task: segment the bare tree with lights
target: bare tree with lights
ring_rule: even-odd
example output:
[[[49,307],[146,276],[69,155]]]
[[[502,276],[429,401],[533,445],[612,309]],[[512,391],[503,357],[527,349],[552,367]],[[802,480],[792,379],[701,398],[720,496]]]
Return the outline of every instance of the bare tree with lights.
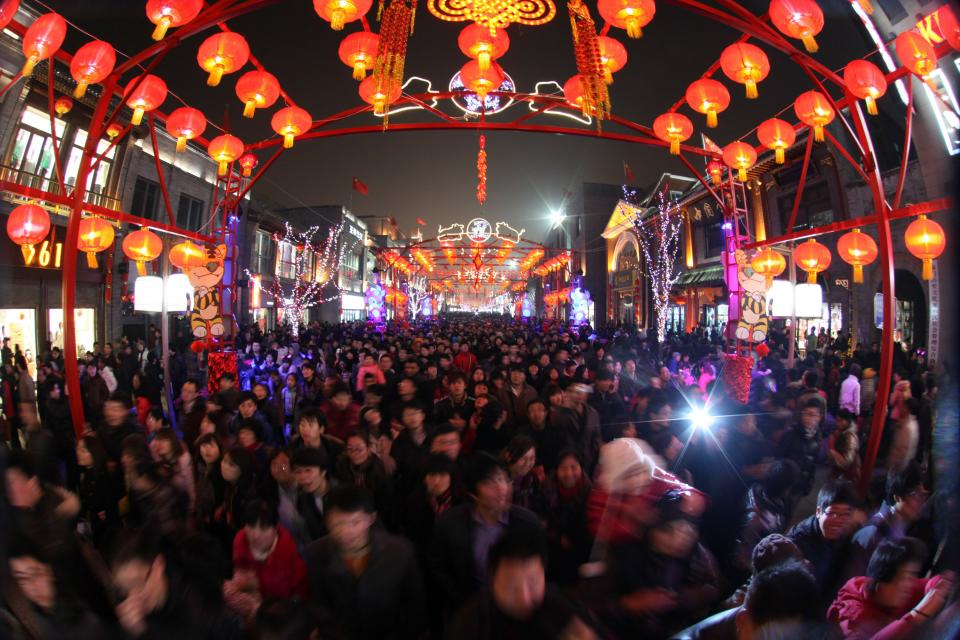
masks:
[[[310,307],[340,298],[343,293],[339,283],[339,270],[348,251],[352,250],[356,242],[349,245],[339,242],[343,226],[339,224],[331,227],[322,243],[315,239],[321,227],[315,225],[304,232],[294,231],[288,222],[284,222],[284,235],[273,237],[279,243],[288,243],[294,247],[294,272],[291,285],[285,286],[281,283],[281,264],[279,258],[276,263],[275,273],[270,288],[263,291],[283,310],[284,320],[289,323],[293,336],[297,337],[305,313]],[[249,270],[245,270],[246,276],[251,277]],[[311,252],[315,260],[309,259]]]
[[[644,257],[647,277],[650,283],[656,315],[658,342],[663,343],[665,339],[670,300],[670,292],[680,276],[677,266],[682,240],[682,213],[675,202],[666,197],[665,190],[660,193],[656,212],[644,218],[639,210],[633,221],[636,235]]]

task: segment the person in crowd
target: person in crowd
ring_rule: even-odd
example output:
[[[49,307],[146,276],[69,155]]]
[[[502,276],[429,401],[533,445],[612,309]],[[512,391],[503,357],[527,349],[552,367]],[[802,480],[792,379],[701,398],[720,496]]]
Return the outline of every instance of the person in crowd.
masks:
[[[467,394],[467,382],[464,373],[458,370],[453,370],[447,376],[447,395],[435,403],[433,413],[433,418],[436,423],[450,423],[462,431],[466,428],[468,422],[474,410],[474,399]]]
[[[753,551],[760,540],[772,534],[780,534],[785,533],[793,511],[793,490],[800,477],[798,466],[791,460],[780,460],[773,464],[762,481],[752,485],[746,496],[745,516],[737,542],[735,565],[741,572],[746,573],[749,569]]]
[[[177,436],[175,431],[169,427],[165,427],[158,430],[154,439],[150,444],[151,453],[163,476],[170,481],[173,486],[187,496],[191,511],[194,505],[196,497],[195,486],[195,475],[192,458],[189,452]]]
[[[230,372],[224,372],[217,378],[218,390],[218,394],[222,403],[221,407],[225,410],[232,414],[237,411],[240,400],[240,390],[236,384],[236,376]]]
[[[99,365],[95,360],[86,364],[86,375],[82,383],[82,393],[84,400],[84,414],[91,425],[97,425],[102,417],[105,403],[111,394],[106,383],[100,374]]]
[[[210,410],[201,419],[199,432],[200,436],[205,435],[215,435],[221,442],[226,444],[235,442],[235,438],[229,433],[229,424],[232,418],[226,411],[219,409],[214,409],[212,401],[206,405]]]
[[[820,426],[823,415],[823,403],[812,397],[801,404],[799,421],[781,438],[779,446],[779,458],[792,460],[797,465],[801,473],[801,480],[798,485],[799,495],[806,495],[813,488],[816,461],[821,442]]]
[[[840,389],[839,408],[846,411],[855,416],[861,415],[861,393],[860,378],[862,374],[861,368],[859,364],[852,364],[846,378],[841,385]]]
[[[108,471],[115,472],[120,462],[120,457],[123,441],[128,436],[141,433],[141,429],[130,412],[129,398],[121,394],[112,394],[103,404],[103,423],[96,431],[96,436],[103,446],[107,456],[107,465]]]
[[[290,443],[291,450],[296,450],[300,448],[313,448],[322,451],[329,464],[334,465],[339,456],[343,451],[343,445],[335,438],[326,434],[326,417],[320,410],[309,407],[300,412],[297,429],[298,434]],[[332,474],[335,469],[331,466],[328,470]]]
[[[76,456],[79,472],[77,491],[81,504],[79,517],[82,530],[90,537],[96,546],[100,547],[108,535],[120,525],[118,504],[106,467],[106,454],[98,439],[92,435],[86,435],[81,437],[76,446]]]
[[[237,532],[242,526],[245,504],[255,497],[255,469],[253,456],[242,446],[235,446],[224,451],[219,464],[220,475],[223,489],[214,509],[210,532],[214,534],[223,545],[222,549],[227,553]]]
[[[220,440],[214,432],[198,436],[195,446],[195,454],[194,511],[196,523],[203,529],[212,525],[216,509],[222,498],[225,488],[220,468],[221,461],[224,449]]]
[[[304,522],[307,538],[313,542],[328,533],[324,518],[326,507],[327,495],[332,487],[327,475],[328,461],[323,450],[310,447],[305,447],[294,451],[292,458],[293,471],[299,490],[297,498],[297,512]]]
[[[857,429],[857,416],[849,410],[840,408],[835,415],[836,429],[829,439],[829,447],[827,452],[831,466],[830,474],[832,478],[844,478],[855,483],[859,480],[860,472],[860,444]]]
[[[598,414],[601,423],[606,424],[613,422],[615,417],[619,417],[626,413],[626,406],[620,394],[615,391],[616,375],[609,367],[603,366],[597,372],[589,402]]]
[[[544,515],[545,509],[543,491],[543,484],[545,480],[544,468],[536,466],[536,451],[533,439],[524,435],[518,435],[513,437],[503,450],[501,456],[509,472],[513,485],[513,503],[540,515]]]
[[[526,380],[526,373],[524,367],[520,364],[515,364],[510,367],[509,378],[509,384],[504,386],[497,394],[497,398],[503,406],[507,414],[507,420],[517,430],[526,424],[528,404],[537,398],[537,392]]]
[[[558,454],[556,467],[548,478],[544,487],[544,497],[550,562],[547,573],[559,584],[572,584],[578,577],[579,568],[588,561],[593,541],[587,526],[587,502],[592,486],[589,478],[585,473],[577,451],[573,449],[565,449]]]
[[[527,424],[520,430],[521,434],[531,438],[534,442],[536,454],[536,465],[541,467],[547,472],[554,470],[558,463],[559,452],[572,445],[563,438],[563,434],[550,423],[550,413],[546,403],[539,398],[530,402],[527,407]]]
[[[346,436],[360,427],[359,415],[360,407],[353,400],[349,387],[345,384],[338,384],[333,388],[330,400],[322,405],[322,410],[325,416],[326,432],[329,436],[342,445],[345,441]]]
[[[243,527],[233,539],[232,552],[234,576],[232,588],[239,589],[250,586],[254,588],[257,600],[264,601],[276,599],[306,598],[308,591],[308,579],[306,566],[291,535],[279,522],[276,507],[265,500],[257,499],[248,503],[244,510]]]
[[[426,414],[423,405],[414,400],[404,405],[401,414],[403,429],[397,436],[390,445],[387,454],[395,466],[396,487],[402,496],[407,496],[420,480],[420,476],[429,452],[429,433],[425,424]]]
[[[372,451],[366,438],[360,432],[353,432],[347,436],[345,451],[338,459],[335,466],[335,478],[340,485],[350,485],[367,489],[373,497],[376,508],[388,521],[392,521],[393,515],[390,511],[392,497],[391,492],[391,486],[383,463]]]
[[[250,391],[243,391],[238,393],[237,412],[232,421],[229,428],[231,435],[236,436],[238,435],[241,424],[246,421],[252,421],[258,425],[260,434],[259,441],[265,441],[269,444],[277,444],[282,442],[282,439],[275,441],[274,438],[280,434],[275,434],[268,421],[259,410],[256,396]]]

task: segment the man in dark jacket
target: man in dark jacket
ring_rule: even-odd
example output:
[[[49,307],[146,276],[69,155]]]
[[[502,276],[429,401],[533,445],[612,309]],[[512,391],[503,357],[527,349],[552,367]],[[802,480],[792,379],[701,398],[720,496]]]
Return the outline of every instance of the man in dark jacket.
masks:
[[[327,496],[331,487],[327,475],[328,460],[323,450],[310,447],[299,448],[294,452],[291,461],[298,486],[297,505],[297,510],[305,524],[310,540],[317,540],[327,534],[325,519]]]
[[[511,531],[521,531],[540,536],[544,535],[540,521],[533,513],[511,504],[512,484],[505,468],[499,460],[485,453],[478,453],[468,469],[465,480],[466,489],[472,499],[470,503],[451,508],[437,521],[428,558],[428,565],[433,579],[444,602],[444,610],[451,614],[471,595],[488,581],[488,556],[491,548],[500,537]]]
[[[497,396],[507,413],[507,419],[509,426],[516,430],[525,424],[527,419],[527,408],[530,403],[537,399],[537,391],[526,382],[526,373],[524,367],[520,364],[515,364],[510,367],[509,384],[504,386],[498,391]]]
[[[189,379],[181,385],[179,402],[177,408],[177,425],[181,432],[185,444],[191,448],[200,434],[200,425],[206,413],[206,404],[204,398],[199,395],[200,387],[199,382],[193,379]]]
[[[107,455],[107,469],[113,475],[114,485],[118,492],[118,497],[122,493],[123,481],[123,470],[120,464],[123,440],[128,436],[141,433],[141,429],[130,412],[130,401],[128,396],[115,391],[103,405],[103,421],[101,425],[96,431],[96,436],[103,446]]]
[[[372,497],[365,489],[344,485],[329,494],[325,518],[330,534],[309,545],[305,553],[311,584],[311,601],[318,619],[318,627],[336,638],[367,639],[417,638],[424,626],[424,602],[421,578],[412,545],[406,539],[389,534],[373,526],[376,518]]]

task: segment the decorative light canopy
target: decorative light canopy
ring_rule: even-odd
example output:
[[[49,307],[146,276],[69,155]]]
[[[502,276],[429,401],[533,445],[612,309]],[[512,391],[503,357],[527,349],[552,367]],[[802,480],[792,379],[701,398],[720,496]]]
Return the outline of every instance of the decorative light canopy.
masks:
[[[608,23],[616,27],[626,30],[628,37],[635,39],[642,37],[642,28],[651,22],[655,14],[656,8],[654,0],[599,0],[598,5],[598,11],[603,19]]]
[[[746,95],[748,99],[758,98],[757,84],[768,76],[770,69],[769,59],[761,48],[746,42],[737,42],[726,47],[720,56],[721,69],[728,78],[745,86]]]
[[[65,39],[67,27],[66,22],[63,17],[56,13],[51,12],[38,17],[27,30],[23,38],[22,51],[27,58],[21,72],[24,77],[30,76],[36,64],[40,61],[48,58],[58,51]]]
[[[757,135],[758,139],[762,145],[775,151],[775,160],[777,164],[783,164],[785,160],[785,150],[792,146],[795,142],[796,134],[794,128],[790,124],[783,120],[776,118],[771,118],[761,123],[757,130]]]
[[[853,283],[863,283],[863,267],[872,263],[878,257],[878,247],[872,237],[861,232],[858,227],[838,238],[837,247],[838,255],[845,262],[853,266]]]
[[[209,73],[207,81],[207,86],[218,86],[223,75],[237,71],[247,63],[250,53],[249,45],[243,36],[235,32],[221,32],[211,36],[202,43],[198,50],[197,61],[201,68]]]
[[[492,36],[499,30],[506,29],[511,23],[535,26],[547,23],[556,15],[556,7],[552,0],[428,0],[428,10],[436,17],[447,22],[474,22],[487,29]]]
[[[89,217],[80,221],[79,228],[77,249],[86,254],[88,268],[98,268],[96,254],[113,246],[115,235],[114,227],[104,219],[97,217]]]
[[[168,256],[170,263],[174,266],[181,269],[185,269],[202,266],[207,262],[207,253],[203,247],[194,243],[190,240],[186,240],[175,245],[169,251]]]
[[[373,106],[374,115],[381,116],[385,115],[388,106],[397,100],[401,94],[401,87],[395,84],[391,87],[393,91],[387,92],[378,90],[375,76],[369,76],[360,83],[359,92],[361,99],[365,102]]]
[[[707,126],[712,128],[717,126],[717,114],[723,111],[729,106],[730,100],[729,92],[723,84],[716,80],[709,78],[702,78],[691,83],[687,89],[685,96],[686,101],[692,109],[707,116]]]
[[[288,106],[276,112],[271,120],[271,128],[278,134],[284,137],[283,148],[291,148],[294,144],[295,137],[308,131],[312,124],[312,118],[308,112],[301,108],[293,106]]]
[[[353,69],[353,78],[359,82],[365,78],[367,70],[372,68],[375,62],[380,39],[379,35],[366,31],[360,31],[348,35],[341,43],[338,50],[339,57],[342,62]]]
[[[476,94],[481,101],[485,99],[488,92],[496,90],[503,82],[505,75],[499,64],[492,62],[489,68],[481,71],[479,61],[475,60],[471,60],[464,65],[461,70],[461,80],[466,88]]]
[[[229,134],[223,134],[210,141],[208,147],[208,154],[212,159],[218,163],[218,175],[222,176],[226,175],[229,163],[234,161],[244,152],[244,146],[242,141],[238,138]]]
[[[829,249],[812,238],[806,242],[799,244],[795,249],[793,255],[794,260],[797,267],[807,272],[808,276],[807,282],[811,284],[816,284],[817,274],[826,270],[832,261],[832,257]]]
[[[628,58],[627,52],[624,46],[618,41],[610,37],[604,36],[599,36],[597,38],[604,75],[604,79],[607,84],[613,84],[613,74],[623,68],[627,62]]]
[[[145,263],[155,259],[162,253],[163,245],[162,241],[158,235],[147,229],[141,229],[128,234],[123,240],[122,247],[125,256],[135,262],[138,274],[142,276],[146,274]]]
[[[769,7],[769,15],[772,23],[783,34],[796,39],[800,39],[809,53],[817,52],[818,46],[814,36],[819,34],[824,25],[824,15],[818,4],[813,0],[772,0]]]
[[[185,150],[187,141],[201,136],[206,128],[207,120],[201,111],[188,107],[180,107],[171,112],[166,121],[166,126],[168,133],[176,138],[176,151],[181,152]]]
[[[815,141],[820,142],[824,141],[824,127],[835,119],[835,112],[825,95],[817,91],[808,91],[798,96],[794,104],[794,111],[798,118],[805,124],[813,128]]]
[[[105,79],[114,69],[116,62],[116,56],[114,48],[107,42],[99,40],[95,40],[80,47],[74,55],[70,63],[70,74],[78,84],[73,93],[75,98],[80,99],[84,97],[88,85],[98,83]]]
[[[765,247],[759,251],[751,261],[751,266],[755,272],[763,276],[766,281],[767,288],[770,287],[773,279],[783,273],[786,267],[786,261],[783,255],[769,247]]]
[[[922,279],[927,280],[933,279],[933,260],[938,258],[944,251],[946,244],[946,239],[944,230],[938,223],[928,218],[924,215],[920,215],[906,229],[904,238],[907,249],[913,255],[922,260]]]
[[[874,64],[865,60],[853,60],[845,67],[843,75],[844,82],[848,90],[856,97],[865,101],[868,114],[877,115],[876,99],[884,95],[887,89],[887,83],[883,72]]]
[[[168,91],[165,82],[156,75],[148,74],[132,79],[125,89],[126,105],[135,111],[130,122],[135,126],[141,125],[143,113],[156,109],[165,101]],[[143,79],[137,84],[139,77]]]
[[[313,4],[316,12],[321,18],[329,22],[333,31],[339,31],[343,29],[346,23],[358,20],[368,13],[372,5],[372,0],[314,0]]]
[[[653,124],[653,129],[656,136],[660,139],[670,144],[670,153],[674,155],[679,155],[681,142],[685,141],[690,138],[693,132],[693,126],[690,120],[684,115],[674,112],[667,112],[657,117]]]
[[[897,55],[903,65],[916,75],[922,78],[933,72],[937,67],[937,58],[934,48],[925,38],[915,31],[903,31],[895,40],[895,46]]]
[[[46,210],[35,204],[24,204],[15,207],[8,217],[6,225],[7,233],[11,241],[20,246],[26,256],[31,250],[32,246],[42,241],[49,233],[51,225],[49,215]]]
[[[236,95],[244,104],[243,117],[253,118],[257,108],[267,108],[273,105],[279,97],[280,91],[280,86],[277,78],[268,72],[259,70],[254,70],[243,74],[237,81],[235,88]]]
[[[747,177],[746,171],[756,164],[757,156],[755,150],[751,145],[740,141],[736,141],[729,144],[723,148],[723,158],[725,163],[731,170],[736,169],[738,172],[738,179],[742,182],[746,181]]]
[[[146,13],[149,20],[156,25],[151,38],[157,41],[162,40],[170,27],[178,27],[191,21],[199,14],[203,7],[203,0],[148,0],[146,4]]]

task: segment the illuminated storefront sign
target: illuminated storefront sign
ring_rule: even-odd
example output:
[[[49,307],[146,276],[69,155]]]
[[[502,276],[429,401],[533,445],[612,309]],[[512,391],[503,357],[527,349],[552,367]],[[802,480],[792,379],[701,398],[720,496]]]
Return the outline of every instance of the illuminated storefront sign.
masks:
[[[62,249],[62,242],[57,242],[51,245],[51,241],[45,240],[39,245],[24,245],[23,257],[25,266],[31,267],[50,268],[57,269],[61,267]]]

